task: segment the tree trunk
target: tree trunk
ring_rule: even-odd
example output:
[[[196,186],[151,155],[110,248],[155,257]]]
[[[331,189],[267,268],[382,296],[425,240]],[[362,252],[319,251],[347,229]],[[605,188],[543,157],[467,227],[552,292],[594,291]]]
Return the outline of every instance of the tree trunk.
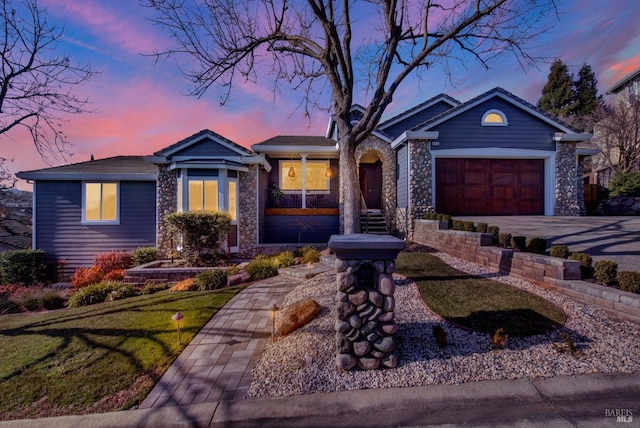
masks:
[[[355,155],[355,149],[347,138],[340,138],[340,156],[339,163],[340,169],[339,174],[340,188],[340,195],[342,208],[343,224],[343,231],[344,235],[357,233],[359,229],[360,196],[359,185]]]

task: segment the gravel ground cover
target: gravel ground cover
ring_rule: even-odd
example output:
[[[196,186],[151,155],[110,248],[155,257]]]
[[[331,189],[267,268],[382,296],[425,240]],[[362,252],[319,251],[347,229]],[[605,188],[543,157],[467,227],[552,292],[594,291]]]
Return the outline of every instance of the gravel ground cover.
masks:
[[[565,296],[442,253],[434,254],[456,269],[472,274],[492,278],[541,296],[558,305],[567,315],[565,326],[549,333],[525,338],[509,338],[503,351],[492,349],[488,335],[456,327],[442,320],[426,307],[414,282],[400,275],[394,274],[396,282],[396,320],[399,326],[397,334],[399,363],[396,369],[361,371],[340,371],[335,364],[335,273],[322,274],[301,284],[287,296],[284,306],[311,297],[321,305],[321,311],[313,321],[289,335],[266,344],[263,354],[252,373],[253,381],[248,393],[252,397],[284,396],[358,389],[421,386],[436,384],[456,384],[482,380],[547,377],[593,373],[623,373],[640,372],[640,325],[617,320],[598,308],[575,301]],[[447,332],[449,345],[441,349],[436,345],[431,329],[437,323]],[[570,351],[566,341],[567,334],[575,348]]]

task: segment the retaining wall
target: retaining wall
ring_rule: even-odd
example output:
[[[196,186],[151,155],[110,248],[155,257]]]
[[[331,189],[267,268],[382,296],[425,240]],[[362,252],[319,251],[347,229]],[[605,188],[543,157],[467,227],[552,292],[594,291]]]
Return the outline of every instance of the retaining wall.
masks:
[[[414,225],[413,242],[428,246],[456,257],[472,262],[477,263],[546,288],[598,306],[620,319],[640,322],[640,295],[580,280],[580,262],[501,248],[492,246],[493,240],[491,234],[449,230],[446,222],[434,220],[416,220]]]

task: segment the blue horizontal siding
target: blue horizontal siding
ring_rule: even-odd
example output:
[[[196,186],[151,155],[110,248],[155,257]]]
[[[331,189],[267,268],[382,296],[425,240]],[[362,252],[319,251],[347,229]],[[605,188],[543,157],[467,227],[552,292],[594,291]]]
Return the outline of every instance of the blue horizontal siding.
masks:
[[[241,156],[236,152],[208,138],[205,138],[200,141],[172,154],[172,156],[199,156],[216,157]]]
[[[262,243],[320,243],[328,242],[331,235],[339,233],[339,217],[331,215],[311,215],[307,216],[264,216],[264,240]]]
[[[419,125],[451,108],[450,104],[441,101],[415,114],[409,116],[401,121],[383,129],[384,132],[396,138],[404,132],[413,128]]]
[[[439,132],[440,145],[432,147],[432,151],[451,149],[505,148],[555,151],[554,134],[558,129],[523,110],[498,98],[493,98],[472,108],[449,120],[430,129]],[[484,113],[491,109],[498,109],[506,115],[508,122],[508,126],[481,126],[481,120]]]
[[[408,206],[408,160],[407,158],[408,148],[407,144],[403,144],[396,152],[397,166],[397,207],[402,208]]]
[[[68,268],[92,265],[96,253],[118,250],[131,250],[141,246],[156,246],[156,212],[155,208],[156,186],[155,182],[120,182],[120,225],[82,225],[82,183],[78,181],[36,181],[35,186],[35,208],[36,212],[35,243],[36,247],[45,250],[49,260],[65,260]]]

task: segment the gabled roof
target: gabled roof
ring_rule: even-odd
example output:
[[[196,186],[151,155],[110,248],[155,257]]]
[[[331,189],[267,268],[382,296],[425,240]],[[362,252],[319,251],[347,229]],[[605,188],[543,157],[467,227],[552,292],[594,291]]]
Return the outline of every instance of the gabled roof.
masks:
[[[22,179],[33,180],[87,180],[96,179],[119,180],[155,180],[157,173],[157,167],[145,161],[143,156],[116,156],[107,158],[88,161],[29,171],[19,172],[15,175]]]
[[[564,132],[573,134],[580,132],[559,119],[545,112],[534,105],[499,87],[496,87],[474,98],[440,114],[412,128],[412,131],[425,131],[430,129],[441,123],[446,121],[492,98],[498,97],[527,112],[541,120],[551,125],[556,127]]]
[[[260,147],[271,146],[298,146],[302,145],[335,147],[336,141],[332,139],[322,136],[313,136],[309,135],[305,136],[283,135],[279,135],[258,143],[251,146],[253,150],[259,151]]]
[[[154,153],[154,156],[169,156],[175,153],[201,141],[205,138],[209,138],[214,140],[220,144],[238,153],[239,156],[255,155],[254,153],[244,147],[239,145],[228,139],[208,129],[205,129],[173,144],[159,151]]]
[[[391,118],[386,120],[378,125],[378,128],[383,129],[401,121],[408,117],[420,112],[440,102],[446,103],[453,107],[460,105],[460,101],[459,101],[452,97],[443,93],[440,94],[425,101]]]
[[[606,95],[613,94],[620,92],[629,82],[636,80],[640,80],[640,68],[639,68],[624,77],[609,88],[605,92]]]

